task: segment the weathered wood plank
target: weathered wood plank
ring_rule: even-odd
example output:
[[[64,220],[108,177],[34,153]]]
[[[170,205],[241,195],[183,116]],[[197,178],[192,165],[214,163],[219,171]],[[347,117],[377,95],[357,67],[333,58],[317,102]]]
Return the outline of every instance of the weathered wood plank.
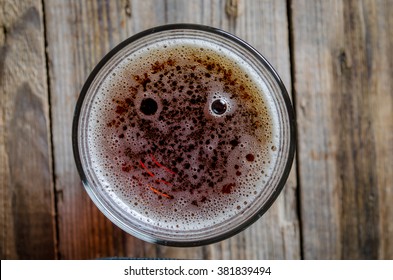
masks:
[[[392,91],[393,67],[392,47],[393,43],[393,2],[383,1],[294,1],[292,5],[292,16],[295,76],[295,88],[298,119],[299,150],[299,166],[301,193],[301,204],[304,257],[308,259],[391,259],[393,255],[393,208],[391,203],[393,199],[393,99]]]
[[[88,75],[98,61],[113,47],[128,36],[126,21],[129,19],[129,6],[127,2],[105,1],[45,1],[48,46],[49,72],[52,110],[55,169],[56,179],[55,183],[59,222],[59,250],[61,259],[86,259],[108,257],[124,256],[131,252],[131,257],[143,257],[149,254],[149,245],[145,246],[143,242],[129,237],[105,218],[92,203],[84,190],[76,170],[71,144],[71,126],[75,104],[81,88]],[[151,256],[155,257],[155,249]]]
[[[45,51],[45,44],[43,18],[41,1],[16,1],[0,0],[0,85],[1,99],[0,130],[0,198],[1,202],[0,221],[0,259],[51,259],[56,258],[55,219],[53,194],[50,129]]]
[[[227,15],[225,1],[123,1],[119,2],[93,1],[66,1],[57,3],[50,1],[45,2],[49,47],[51,101],[53,106],[53,137],[54,145],[56,185],[59,215],[59,245],[62,258],[92,258],[113,256],[175,258],[300,258],[299,234],[296,213],[296,181],[293,173],[288,185],[283,194],[265,217],[242,234],[230,240],[211,246],[195,248],[173,248],[148,244],[129,236],[110,223],[92,204],[81,186],[72,155],[70,139],[70,129],[75,102],[86,77],[101,57],[119,42],[132,35],[147,28],[167,23],[184,22],[198,23],[215,26],[232,32],[248,41],[267,56],[282,75],[285,83],[290,91],[289,52],[285,1],[230,1],[238,5],[238,12],[233,7]],[[276,49],[276,44],[280,45],[280,49]]]

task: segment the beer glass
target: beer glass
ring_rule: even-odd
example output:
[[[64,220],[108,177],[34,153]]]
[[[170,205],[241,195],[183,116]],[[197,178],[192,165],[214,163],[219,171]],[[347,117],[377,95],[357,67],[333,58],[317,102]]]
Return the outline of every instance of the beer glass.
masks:
[[[76,164],[85,189],[97,207],[115,224],[128,233],[149,242],[173,246],[198,246],[220,241],[241,231],[261,217],[273,203],[283,188],[291,168],[295,149],[294,113],[286,90],[277,73],[264,57],[248,44],[235,36],[219,29],[207,26],[187,24],[177,24],[156,27],[132,36],[114,48],[99,62],[86,81],[76,105],[72,134],[73,147]]]

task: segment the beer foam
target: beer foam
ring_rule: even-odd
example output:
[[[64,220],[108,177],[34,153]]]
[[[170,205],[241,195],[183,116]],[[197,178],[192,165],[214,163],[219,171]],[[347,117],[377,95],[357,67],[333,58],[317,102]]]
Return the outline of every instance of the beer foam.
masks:
[[[266,86],[259,76],[240,58],[221,46],[197,40],[185,39],[158,42],[155,46],[144,47],[133,53],[125,52],[124,56],[106,75],[96,89],[98,93],[94,96],[88,121],[87,144],[93,170],[104,189],[117,205],[136,219],[155,227],[180,231],[196,230],[222,223],[247,210],[257,197],[264,196],[266,185],[276,161],[278,130],[273,106]],[[212,105],[215,100],[221,101],[216,111]]]

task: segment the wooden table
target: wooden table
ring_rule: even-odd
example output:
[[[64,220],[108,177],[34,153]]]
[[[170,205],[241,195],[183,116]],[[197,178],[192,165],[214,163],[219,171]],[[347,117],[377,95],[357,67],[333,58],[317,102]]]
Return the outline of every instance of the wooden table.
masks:
[[[0,0],[0,78],[1,100],[0,129],[0,197],[1,205],[0,258],[5,259],[92,259],[110,256],[140,258],[233,259],[393,259],[393,0],[366,1],[258,0],[207,0],[185,1],[178,0],[68,1],[36,0],[22,1]],[[284,191],[268,213],[245,231],[225,241],[208,246],[192,248],[174,248],[149,244],[128,235],[108,221],[94,206],[83,188],[75,166],[71,144],[71,126],[75,104],[82,86],[89,73],[102,56],[127,37],[153,26],[179,22],[197,23],[214,26],[228,31],[247,41],[262,53],[276,68],[293,99],[297,117],[298,150],[291,174]]]

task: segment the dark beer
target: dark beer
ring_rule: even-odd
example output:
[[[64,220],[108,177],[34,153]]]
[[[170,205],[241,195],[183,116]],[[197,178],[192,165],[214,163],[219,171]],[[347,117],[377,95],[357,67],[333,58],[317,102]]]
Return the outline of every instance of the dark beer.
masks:
[[[259,200],[268,200],[271,193],[267,189],[277,162],[281,136],[277,110],[272,99],[269,87],[246,61],[220,44],[192,39],[170,39],[142,47],[131,53],[125,52],[121,58],[114,62],[94,86],[95,93],[89,101],[89,112],[86,123],[85,144],[91,170],[96,186],[114,208],[119,209],[133,220],[154,231],[173,231],[175,235],[231,223],[234,218],[242,215]]]

